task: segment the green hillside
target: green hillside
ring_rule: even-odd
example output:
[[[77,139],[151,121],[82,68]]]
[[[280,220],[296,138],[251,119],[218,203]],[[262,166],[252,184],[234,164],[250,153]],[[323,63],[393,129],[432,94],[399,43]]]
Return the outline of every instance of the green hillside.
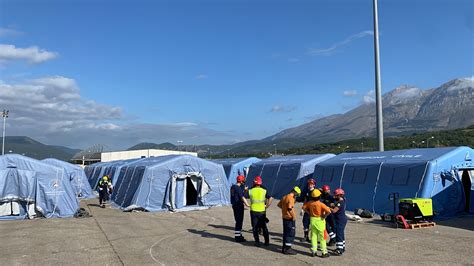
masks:
[[[5,139],[5,153],[10,153],[21,154],[33,158],[37,159],[54,158],[66,161],[70,160],[75,153],[80,150],[59,146],[46,145],[30,138],[25,136],[7,136]]]

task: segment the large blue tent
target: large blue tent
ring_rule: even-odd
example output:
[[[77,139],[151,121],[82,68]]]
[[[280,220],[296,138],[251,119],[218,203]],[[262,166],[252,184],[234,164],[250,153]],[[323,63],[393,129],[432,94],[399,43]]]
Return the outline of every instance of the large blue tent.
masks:
[[[48,218],[57,217],[70,217],[74,215],[79,208],[79,204],[75,194],[74,189],[69,179],[69,176],[63,168],[53,166],[34,159],[19,155],[13,154],[0,156],[0,219],[19,219],[32,218],[38,215]]]
[[[147,158],[130,163],[121,167],[111,199],[115,205],[125,210],[141,209],[149,211],[177,210],[185,208],[188,209],[196,209],[203,206],[227,205],[230,201],[229,196],[229,185],[222,165],[198,158],[194,156],[184,155],[170,155],[164,156]]]
[[[297,185],[303,188],[308,178],[312,177],[316,165],[335,156],[334,154],[325,154],[311,155],[303,155],[285,156],[273,157],[265,159],[251,165],[247,178],[247,186],[251,186],[254,178],[257,176],[261,176],[263,181],[263,186],[267,188],[268,193],[272,196],[279,199],[290,192],[293,186]]]
[[[435,148],[355,153],[343,153],[333,158],[316,165],[314,175],[321,184],[329,184],[333,189],[341,187],[346,191],[347,209],[364,208],[380,214],[394,212],[394,204],[399,205],[393,201],[394,192],[400,198],[410,198],[414,197],[427,198],[432,198],[435,215],[444,216],[451,216],[462,211],[474,212],[474,197],[468,197],[473,189],[474,178],[473,174],[474,165],[472,161],[473,151],[470,147],[451,147],[449,148]]]
[[[236,183],[236,179],[238,175],[242,175],[247,176],[250,166],[254,163],[261,161],[262,160],[255,157],[250,157],[248,158],[235,158],[217,159],[211,160],[211,161],[222,165],[223,167],[230,184],[234,184]]]
[[[106,162],[99,162],[86,166],[84,170],[87,177],[90,185],[93,190],[94,190],[98,187],[97,186],[99,180],[102,176],[104,166],[108,165],[107,164]]]
[[[42,160],[42,162],[55,166],[64,168],[69,177],[75,191],[77,197],[85,199],[88,198],[93,198],[95,197],[93,193],[90,185],[83,169],[79,166],[68,163],[67,162],[51,158]]]
[[[102,162],[98,163],[87,166],[85,170],[89,182],[94,190],[96,190],[98,185],[98,181],[106,174],[112,181],[112,185],[115,186],[121,168],[131,163],[142,160],[144,159],[140,158],[139,159],[117,160],[118,161]]]

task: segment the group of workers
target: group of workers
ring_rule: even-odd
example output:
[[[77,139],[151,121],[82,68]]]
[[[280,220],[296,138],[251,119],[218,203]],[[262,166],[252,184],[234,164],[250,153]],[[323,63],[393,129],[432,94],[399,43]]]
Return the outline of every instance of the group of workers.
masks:
[[[340,188],[336,189],[332,196],[329,185],[325,185],[320,189],[316,189],[316,183],[314,179],[309,179],[303,193],[298,186],[293,187],[290,193],[286,195],[279,201],[278,206],[282,210],[283,229],[282,254],[293,255],[298,254],[292,247],[296,233],[296,214],[295,205],[297,201],[304,203],[300,213],[303,217],[304,238],[306,242],[311,242],[311,255],[316,257],[318,249],[322,252],[321,257],[325,258],[329,257],[327,246],[337,245],[333,255],[342,255],[345,251],[345,239],[344,232],[347,221],[345,214],[345,208],[346,204],[344,191]],[[263,185],[262,178],[258,175],[253,181],[253,185],[250,189],[245,185],[246,179],[242,174],[237,177],[237,183],[231,187],[231,202],[234,214],[235,222],[235,241],[240,242],[246,241],[242,234],[242,229],[245,206],[250,208],[250,213],[253,235],[257,248],[261,245],[259,237],[259,233],[263,234],[265,247],[269,245],[269,233],[266,225],[269,221],[266,215],[266,210],[271,204],[273,200]],[[326,243],[328,237],[329,242]]]

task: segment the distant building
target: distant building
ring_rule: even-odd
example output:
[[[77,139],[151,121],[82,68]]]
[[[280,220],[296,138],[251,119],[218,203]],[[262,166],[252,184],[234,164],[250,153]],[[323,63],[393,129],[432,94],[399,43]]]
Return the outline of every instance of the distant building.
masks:
[[[118,151],[114,152],[101,152],[101,162],[106,162],[131,159],[155,157],[167,155],[181,155],[185,154],[198,157],[196,152],[188,152],[168,150],[150,149],[145,149],[141,150]]]

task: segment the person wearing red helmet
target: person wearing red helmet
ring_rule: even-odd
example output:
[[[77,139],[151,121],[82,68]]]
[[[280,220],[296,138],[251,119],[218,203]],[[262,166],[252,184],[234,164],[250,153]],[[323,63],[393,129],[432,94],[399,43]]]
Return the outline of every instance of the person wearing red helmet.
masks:
[[[333,208],[330,209],[333,214],[335,219],[336,242],[336,246],[335,255],[342,255],[345,251],[345,236],[344,232],[347,222],[347,218],[345,214],[346,205],[345,194],[344,190],[341,188],[337,188],[334,192],[335,203]]]
[[[271,205],[273,198],[268,194],[266,189],[262,186],[263,182],[261,177],[257,176],[254,180],[254,186],[249,190],[250,206],[250,212],[253,235],[255,240],[255,246],[260,247],[259,234],[259,229],[261,229],[263,233],[265,242],[265,246],[269,246],[269,234],[268,229],[266,223],[267,218],[266,215],[266,209]]]
[[[328,246],[334,246],[336,242],[335,225],[334,215],[331,212],[326,218],[326,231],[327,231],[330,238],[330,240],[328,244]],[[327,206],[334,206],[334,202],[335,202],[334,198],[331,194],[330,186],[326,184],[322,186],[321,191],[322,193],[321,197],[321,201]]]
[[[316,183],[314,179],[310,178],[307,182],[307,186],[302,199],[303,203],[305,203],[311,201],[312,197],[311,196],[312,191],[315,189],[315,185]],[[300,215],[303,215],[303,220],[302,220],[304,231],[304,239],[308,242],[310,242],[309,235],[310,219],[310,215],[302,210],[301,211]]]
[[[244,205],[249,206],[245,198],[245,194],[248,188],[244,185],[245,181],[245,176],[239,175],[237,178],[237,183],[233,185],[230,190],[231,202],[233,210],[235,222],[235,230],[234,234],[236,242],[245,242],[246,240],[242,235],[242,228],[244,216]]]

